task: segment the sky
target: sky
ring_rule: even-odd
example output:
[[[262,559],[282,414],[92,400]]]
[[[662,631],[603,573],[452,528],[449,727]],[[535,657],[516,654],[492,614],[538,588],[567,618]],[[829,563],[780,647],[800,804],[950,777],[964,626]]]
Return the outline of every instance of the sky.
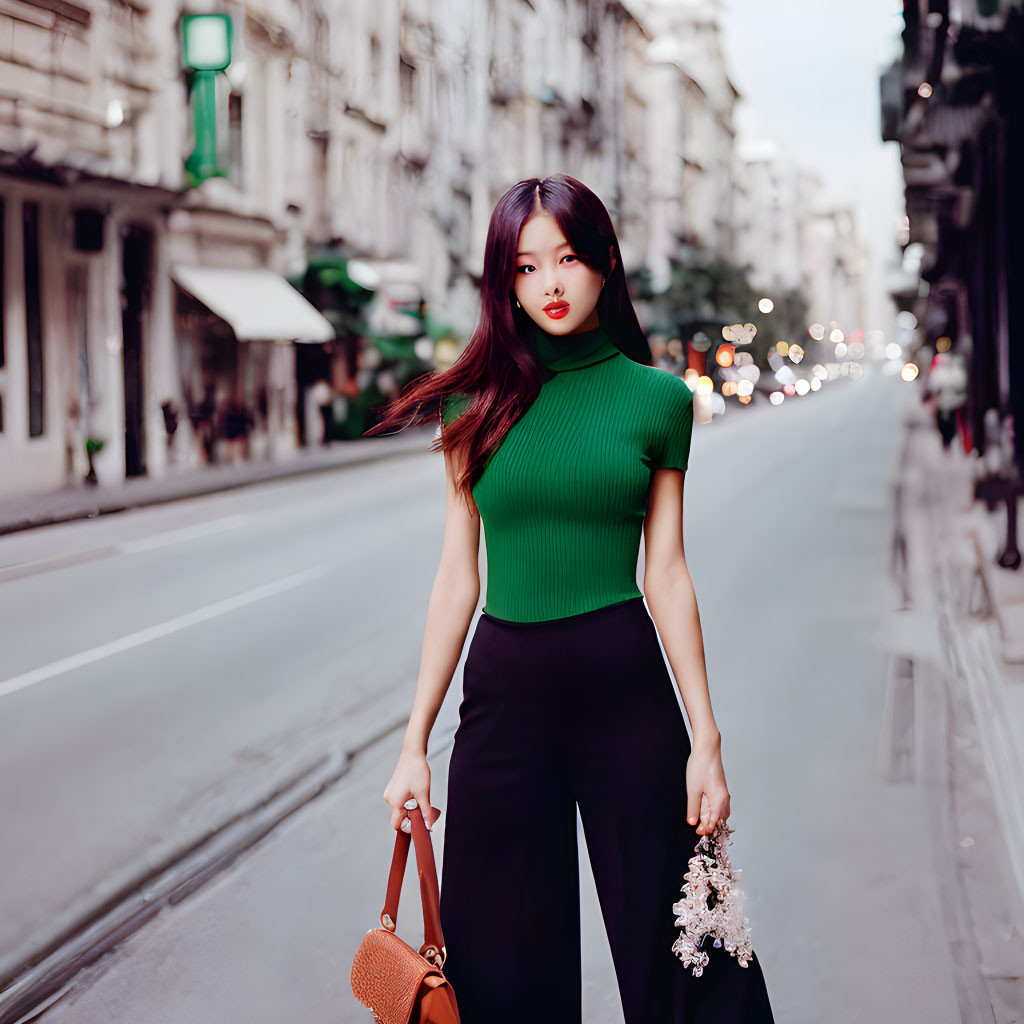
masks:
[[[902,7],[900,0],[787,0],[780,4],[756,0],[723,0],[722,30],[728,69],[742,97],[735,116],[740,140],[770,139],[801,163],[820,172],[828,199],[854,204],[861,241],[869,248],[872,260],[866,288],[868,327],[887,326],[888,305],[883,292],[883,272],[898,257],[894,235],[904,215],[899,143],[880,141],[879,74],[901,53]]]

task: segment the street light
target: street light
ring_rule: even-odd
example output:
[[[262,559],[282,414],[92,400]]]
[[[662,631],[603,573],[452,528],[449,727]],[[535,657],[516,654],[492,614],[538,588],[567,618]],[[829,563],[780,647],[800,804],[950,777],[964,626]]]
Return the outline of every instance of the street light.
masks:
[[[232,25],[230,17],[225,14],[182,15],[180,23],[183,68],[192,73],[191,95],[195,140],[194,148],[184,164],[191,185],[197,185],[211,176],[226,176],[226,171],[217,165],[216,111],[216,74],[226,70],[231,63]]]

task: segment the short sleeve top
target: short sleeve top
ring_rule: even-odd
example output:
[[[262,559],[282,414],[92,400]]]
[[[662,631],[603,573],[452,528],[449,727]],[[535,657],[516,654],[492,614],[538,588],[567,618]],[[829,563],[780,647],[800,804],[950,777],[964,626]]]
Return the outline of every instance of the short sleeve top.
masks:
[[[637,363],[622,353],[602,327],[565,336],[555,336],[537,327],[532,343],[550,374],[534,401],[490,456],[472,491],[484,528],[487,568],[485,613],[513,621],[543,621],[572,615],[642,595],[636,580],[639,549],[652,474],[657,468],[688,468],[693,420],[693,395],[687,383],[669,371]],[[472,396],[459,392],[446,397],[441,413],[446,424],[454,421],[467,407]]]

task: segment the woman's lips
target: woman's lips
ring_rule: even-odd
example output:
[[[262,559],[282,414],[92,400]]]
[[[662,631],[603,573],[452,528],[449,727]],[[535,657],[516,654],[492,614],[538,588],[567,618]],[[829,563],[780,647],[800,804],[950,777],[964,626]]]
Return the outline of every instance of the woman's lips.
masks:
[[[570,307],[567,304],[559,307],[550,309],[545,309],[544,311],[551,319],[562,319],[568,312]]]

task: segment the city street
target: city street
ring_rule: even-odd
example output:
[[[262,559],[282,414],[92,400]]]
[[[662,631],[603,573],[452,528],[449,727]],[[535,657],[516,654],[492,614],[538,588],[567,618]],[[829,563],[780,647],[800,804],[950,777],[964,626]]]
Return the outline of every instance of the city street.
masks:
[[[429,741],[436,865],[465,881],[456,841],[463,668],[481,608],[529,624],[621,596],[623,527],[640,525],[650,466],[686,468],[683,535],[701,623],[686,588],[660,633],[676,660],[700,734],[710,719],[698,661],[702,641],[720,750],[678,769],[719,814],[726,776],[733,865],[769,998],[732,1013],[737,991],[699,991],[700,1010],[653,1012],[643,922],[627,927],[634,963],[616,975],[587,848],[600,849],[578,818],[585,1024],[709,1024],[1024,1024],[1024,370],[1024,201],[1015,185],[1024,125],[1024,0],[914,0],[770,5],[751,0],[246,1],[198,4],[18,0],[0,5],[4,94],[0,138],[0,1024],[356,1024],[371,1018],[350,987],[353,956],[382,911],[395,837],[385,799],[416,692],[427,614],[445,539],[446,483],[440,444],[481,466],[512,425],[522,428],[481,484],[481,596]],[[542,651],[571,720],[557,742],[613,708],[599,761],[621,781],[634,766],[614,695],[640,712],[635,664],[594,673],[546,631]],[[638,781],[603,823],[602,845],[655,866],[608,870],[656,883],[665,796]],[[482,720],[532,755],[540,736],[502,731],[510,706],[535,708],[504,648],[481,639],[476,651],[509,683]],[[478,1009],[468,955],[452,914],[447,954],[466,1024],[532,1017],[517,1003]],[[499,894],[479,892],[480,916],[528,982],[539,927],[497,912]],[[515,807],[497,785],[486,790],[495,845],[512,829],[533,845],[553,843],[539,803]],[[396,930],[417,949],[424,935],[414,857]],[[677,505],[651,539],[652,564],[678,564]],[[532,855],[508,843],[500,877],[528,883]],[[611,929],[651,899],[608,900]],[[379,1020],[400,982],[388,977],[370,999]],[[649,732],[633,750],[670,750]]]
[[[76,925],[136,895],[141,881],[181,865],[196,843],[233,820],[246,822],[266,799],[306,773],[324,770],[322,792],[308,794],[275,828],[145,923],[77,978],[43,1015],[53,1024],[355,1022],[369,1018],[348,987],[352,954],[380,911],[393,839],[381,794],[390,775],[414,688],[427,602],[441,543],[445,505],[441,456],[420,454],[0,538],[0,615],[5,626],[0,682],[0,816],[5,821],[0,906],[0,976],[10,983],[17,968],[62,945]],[[899,466],[904,383],[869,367],[863,380],[840,379],[777,408],[765,402],[696,428],[686,487],[685,543],[701,612],[712,697],[732,800],[733,846],[753,938],[779,1023],[960,1022],[964,972],[978,969],[950,951],[948,851],[944,849],[945,749],[939,740],[945,708],[938,687],[912,707],[915,769],[895,777],[891,654],[909,646],[923,662],[939,651],[928,619],[902,620],[889,567],[893,527],[891,485]],[[617,1024],[622,1018],[582,834],[585,1018],[589,1024]],[[460,699],[457,675],[430,740],[434,803],[442,809],[433,844],[441,862],[447,762]],[[416,888],[406,884],[398,932],[412,942],[420,925]],[[494,831],[531,826],[494,808]]]

